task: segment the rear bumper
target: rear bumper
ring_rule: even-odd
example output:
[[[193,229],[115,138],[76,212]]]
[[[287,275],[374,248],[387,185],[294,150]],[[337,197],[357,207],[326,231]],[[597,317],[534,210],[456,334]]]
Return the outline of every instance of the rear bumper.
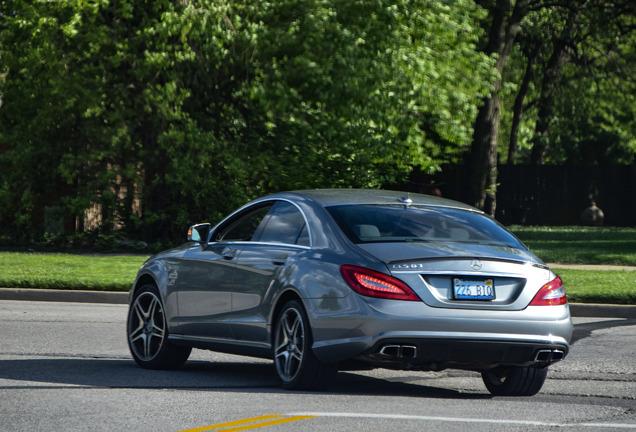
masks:
[[[323,306],[323,302],[313,302],[308,309],[313,335],[313,350],[318,359],[327,364],[336,364],[352,360],[363,360],[379,366],[407,369],[420,369],[437,370],[447,368],[482,370],[502,365],[529,365],[544,366],[567,356],[573,327],[567,304],[547,307],[533,306],[518,311],[432,308],[421,302],[386,300],[350,296],[330,304],[330,309]],[[393,345],[406,348],[385,348]]]
[[[313,345],[314,352],[321,361],[333,364],[352,359],[363,360],[378,366],[405,369],[439,370],[447,368],[482,370],[501,365],[511,365],[526,366],[530,365],[545,366],[564,358],[569,352],[569,341],[563,337],[496,333],[467,333],[412,331],[393,331],[382,333],[370,338],[365,337],[317,342]]]
[[[446,339],[398,339],[388,338],[378,342],[358,359],[381,367],[404,369],[429,370],[439,370],[450,368],[476,370],[484,370],[503,365],[528,366],[544,367],[561,360],[567,355],[569,348],[566,343],[498,342],[480,340]]]

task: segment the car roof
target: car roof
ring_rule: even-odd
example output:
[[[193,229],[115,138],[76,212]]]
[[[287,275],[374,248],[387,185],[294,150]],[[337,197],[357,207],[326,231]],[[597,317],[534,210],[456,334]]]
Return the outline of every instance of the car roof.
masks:
[[[291,194],[303,196],[317,202],[324,207],[337,205],[356,204],[370,204],[379,205],[383,204],[400,205],[406,205],[453,208],[468,210],[482,213],[481,211],[473,207],[463,203],[439,197],[416,193],[409,193],[401,191],[382,190],[372,189],[315,189],[311,190],[303,190],[288,192]]]

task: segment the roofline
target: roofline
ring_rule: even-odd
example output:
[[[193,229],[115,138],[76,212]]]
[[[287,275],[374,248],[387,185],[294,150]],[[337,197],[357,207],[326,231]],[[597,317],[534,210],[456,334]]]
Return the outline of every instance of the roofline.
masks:
[[[389,204],[413,206],[419,207],[423,206],[430,207],[447,207],[465,210],[477,213],[483,214],[484,212],[474,207],[464,203],[440,197],[423,194],[402,191],[375,189],[337,188],[330,189],[314,189],[298,190],[273,194],[268,196],[273,198],[277,196],[282,197],[288,194],[304,197],[316,202],[325,207],[334,205],[351,204],[356,204],[360,205],[367,204]],[[406,204],[403,199],[407,197],[412,201]]]

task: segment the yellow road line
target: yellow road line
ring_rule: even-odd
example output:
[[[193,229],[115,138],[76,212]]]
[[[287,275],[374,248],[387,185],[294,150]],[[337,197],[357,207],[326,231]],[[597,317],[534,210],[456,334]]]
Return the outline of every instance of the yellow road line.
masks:
[[[247,430],[276,425],[316,417],[313,415],[302,415],[289,417],[285,417],[281,415],[267,415],[263,416],[245,419],[197,428],[185,430],[180,432],[198,432],[218,430],[222,430],[222,432],[234,432]]]
[[[180,432],[201,432],[206,431],[239,425],[249,423],[265,420],[284,417],[280,415],[267,415],[263,416],[245,419],[230,422],[214,425],[207,426],[185,430]]]

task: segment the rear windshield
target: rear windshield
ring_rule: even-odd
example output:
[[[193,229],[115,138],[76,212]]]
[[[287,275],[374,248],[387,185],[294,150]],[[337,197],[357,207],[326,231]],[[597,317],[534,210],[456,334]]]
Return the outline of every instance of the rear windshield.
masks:
[[[328,207],[327,209],[342,231],[355,243],[400,242],[460,242],[507,246],[515,248],[524,248],[523,244],[497,222],[483,215],[464,210],[448,208],[431,207],[372,205],[342,205]]]

